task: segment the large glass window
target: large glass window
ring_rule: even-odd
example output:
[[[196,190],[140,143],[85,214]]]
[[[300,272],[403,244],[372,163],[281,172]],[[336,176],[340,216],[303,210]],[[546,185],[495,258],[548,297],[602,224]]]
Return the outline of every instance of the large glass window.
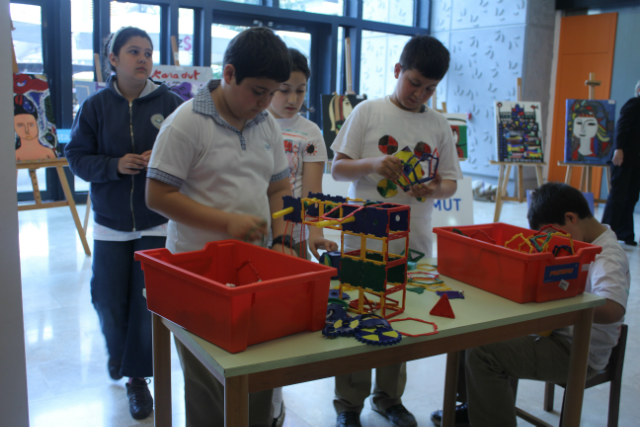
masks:
[[[10,3],[10,13],[14,28],[12,32],[13,43],[19,70],[22,73],[31,73],[40,74],[44,72],[43,63],[42,34],[41,11],[41,6],[36,6]]]
[[[280,8],[321,14],[342,16],[344,11],[344,5],[343,0],[279,0],[279,4]]]
[[[247,4],[260,5],[262,4],[262,0],[222,0],[225,1],[240,3]]]
[[[133,26],[145,30],[149,35],[153,43],[154,50],[153,53],[153,60],[154,64],[160,64],[160,50],[161,12],[161,6],[140,4],[136,3],[111,1],[111,19],[110,26],[113,33],[122,27]]]
[[[372,21],[388,23],[408,26],[412,26],[414,21],[414,14],[415,0],[370,0],[363,2],[363,19]]]
[[[337,72],[336,85],[335,92],[342,95],[343,72],[344,60],[344,53],[345,34],[344,27],[338,27],[337,48],[337,61],[336,68]]]
[[[213,79],[222,79],[223,61],[224,53],[230,41],[238,34],[248,28],[248,26],[228,25],[213,23],[211,29],[211,35],[212,39],[211,46],[211,66],[213,73]]]
[[[399,35],[368,31],[362,31],[361,65],[360,74],[360,94],[366,94],[369,99],[380,98],[392,93],[395,87],[396,80],[394,74],[394,66],[399,61],[402,50],[404,46],[410,38],[409,36]]]
[[[180,65],[185,66],[193,66],[194,21],[194,9],[179,8],[179,20],[178,25],[179,37],[178,48]]]

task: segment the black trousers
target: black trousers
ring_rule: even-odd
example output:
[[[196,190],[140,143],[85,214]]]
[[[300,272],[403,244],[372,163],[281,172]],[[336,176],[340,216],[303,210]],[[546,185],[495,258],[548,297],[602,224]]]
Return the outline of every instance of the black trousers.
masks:
[[[609,225],[616,234],[618,239],[626,242],[635,241],[633,214],[635,206],[638,201],[640,194],[640,157],[631,161],[626,158],[621,166],[611,165],[611,186],[609,194],[602,218],[602,222]]]

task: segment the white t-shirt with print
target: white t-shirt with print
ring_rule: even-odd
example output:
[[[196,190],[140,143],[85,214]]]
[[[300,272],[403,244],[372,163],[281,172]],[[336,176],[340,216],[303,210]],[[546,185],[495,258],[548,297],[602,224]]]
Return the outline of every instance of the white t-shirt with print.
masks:
[[[270,230],[271,217],[267,191],[271,177],[288,170],[279,126],[271,116],[267,115],[265,120],[255,126],[245,127],[242,133],[246,142],[246,150],[242,149],[238,133],[214,121],[213,117],[193,111],[194,99],[184,103],[165,120],[156,140],[149,166],[184,181],[179,191],[199,203],[228,212],[254,215],[265,219]],[[172,253],[201,250],[207,242],[233,238],[225,232],[203,230],[170,220],[168,228],[167,247]],[[251,243],[266,246],[266,240]]]
[[[459,180],[463,178],[460,168],[450,126],[443,115],[427,107],[424,112],[417,113],[404,110],[393,104],[388,97],[363,102],[357,105],[345,122],[331,147],[334,152],[344,154],[353,159],[373,158],[384,155],[378,145],[382,137],[390,136],[398,142],[398,151],[407,146],[413,151],[417,144],[422,142],[428,145],[433,153],[437,150],[439,157],[438,171],[443,180]],[[411,206],[410,241],[410,248],[424,253],[428,257],[432,257],[431,222],[434,200],[428,199],[423,203],[408,195],[400,188],[395,196],[384,199],[377,191],[377,184],[384,179],[381,175],[374,173],[352,182],[349,191],[349,197],[401,204]],[[345,244],[348,250],[358,249],[359,239],[345,236]]]
[[[618,242],[616,235],[606,224],[607,230],[590,243],[602,247],[602,252],[596,256],[594,261],[591,265],[588,276],[585,291],[611,300],[619,304],[626,309],[630,286],[630,274],[628,260],[626,254]],[[611,324],[592,324],[590,347],[588,365],[596,370],[603,370],[608,363],[612,348],[616,345],[620,334],[620,326],[623,322],[624,318],[619,321]],[[571,326],[553,332],[571,340],[573,331]]]
[[[302,194],[304,163],[311,162],[324,162],[328,159],[327,152],[323,137],[321,131],[315,123],[297,114],[293,117],[288,119],[275,119],[281,128],[285,152],[289,165],[289,180],[294,198],[309,196]],[[295,243],[300,242],[301,232],[301,224],[296,224],[292,232]],[[307,229],[305,232],[305,239],[309,238]]]

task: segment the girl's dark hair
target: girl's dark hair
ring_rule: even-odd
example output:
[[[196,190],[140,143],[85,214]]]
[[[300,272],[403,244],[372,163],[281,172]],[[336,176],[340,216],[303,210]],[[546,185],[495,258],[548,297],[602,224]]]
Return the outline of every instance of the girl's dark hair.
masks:
[[[125,27],[111,34],[105,43],[104,47],[105,69],[109,69],[114,72],[116,71],[115,67],[109,62],[109,55],[112,51],[117,56],[118,56],[122,47],[133,37],[139,36],[145,38],[150,42],[153,51],[153,43],[147,32],[136,27]]]
[[[440,41],[433,37],[426,35],[416,35],[411,38],[404,47],[399,61],[403,71],[415,69],[425,78],[435,80],[440,80],[444,77],[448,70],[450,61],[450,55],[448,50]]]
[[[307,58],[298,50],[293,48],[289,48],[289,53],[291,60],[291,72],[302,72],[305,76],[307,81],[310,79],[311,72],[308,66]]]
[[[580,219],[590,218],[593,216],[591,212],[587,201],[582,193],[578,190],[566,184],[553,182],[544,184],[531,194],[531,203],[527,215],[529,223],[531,229],[537,230],[548,224],[554,224],[565,225],[565,214],[570,212],[577,214]]]
[[[288,50],[284,42],[272,30],[262,27],[254,27],[241,32],[231,40],[225,52],[223,60],[223,67],[230,63],[234,66],[236,84],[240,84],[245,78],[266,78],[281,83],[289,80],[291,68],[291,61]]]

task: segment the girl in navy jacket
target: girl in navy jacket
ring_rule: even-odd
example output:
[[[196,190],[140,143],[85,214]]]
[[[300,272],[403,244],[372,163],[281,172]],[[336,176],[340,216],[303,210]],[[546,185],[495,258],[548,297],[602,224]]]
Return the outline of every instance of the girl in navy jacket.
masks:
[[[91,286],[92,302],[98,314],[109,354],[108,368],[111,378],[117,380],[125,376],[130,378],[126,385],[131,414],[136,420],[145,418],[152,412],[153,402],[145,378],[153,376],[151,320],[143,294],[144,278],[140,265],[134,259],[134,251],[165,247],[167,219],[147,208],[145,198],[146,167],[159,129],[164,119],[178,107],[182,100],[165,85],[151,82],[153,44],[146,31],[127,26],[114,33],[104,49],[111,69],[116,73],[107,80],[107,87],[89,97],[82,105],[73,124],[70,143],[64,148],[72,173],[91,184],[91,201],[94,212],[94,245]]]

